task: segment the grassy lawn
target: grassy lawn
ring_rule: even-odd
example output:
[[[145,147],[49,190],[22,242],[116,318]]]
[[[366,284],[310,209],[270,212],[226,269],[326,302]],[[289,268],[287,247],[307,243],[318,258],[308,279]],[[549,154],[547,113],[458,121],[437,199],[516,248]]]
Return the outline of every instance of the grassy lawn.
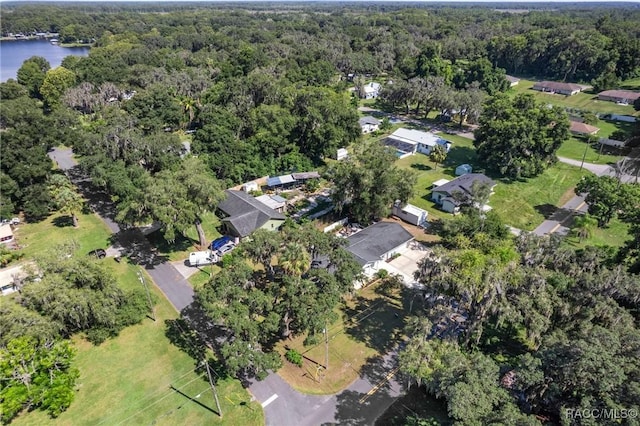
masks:
[[[559,156],[581,161],[584,155],[584,161],[588,163],[601,164],[612,164],[619,160],[621,157],[610,150],[610,147],[602,146],[602,154],[599,153],[600,145],[596,144],[592,145],[582,140],[575,137],[572,137],[565,141],[556,153]]]
[[[573,247],[598,246],[607,246],[620,247],[630,238],[628,234],[629,225],[617,219],[613,219],[606,228],[599,228],[595,229],[591,237],[581,241],[576,236],[568,236],[563,242]]]
[[[523,230],[532,230],[545,220],[545,212],[563,204],[574,195],[572,189],[583,175],[590,172],[565,164],[557,163],[537,177],[522,181],[510,182],[500,179],[489,202],[493,209],[507,224]]]
[[[203,286],[210,280],[212,275],[216,275],[221,270],[220,266],[216,265],[208,265],[202,267],[199,271],[191,276],[188,280],[194,289],[199,289]]]
[[[50,250],[54,247],[63,243],[74,242],[78,247],[78,252],[84,254],[96,248],[105,248],[109,246],[110,231],[97,215],[92,213],[79,215],[79,227],[74,229],[70,217],[57,213],[40,222],[20,224],[15,231],[16,239],[21,251],[27,259],[36,259],[38,255]]]
[[[622,82],[621,87],[621,89],[632,90],[640,90],[640,77],[635,78],[627,80]]]
[[[541,100],[548,103],[568,108],[577,109],[584,111],[590,111],[594,113],[607,114],[612,113],[630,115],[635,115],[636,113],[631,105],[626,106],[607,101],[598,101],[597,94],[582,92],[572,96],[568,96],[557,94],[542,93],[531,89],[534,85],[534,81],[521,79],[518,85],[513,87],[512,93],[531,93],[535,95],[537,99]]]
[[[49,419],[45,413],[37,411],[23,414],[13,422],[17,425],[115,425],[119,424],[136,425],[156,424],[161,425],[187,424],[192,425],[219,424],[238,425],[264,425],[263,412],[258,403],[250,402],[250,396],[237,380],[229,379],[222,380],[217,387],[224,416],[222,421],[215,413],[216,406],[206,378],[194,373],[194,360],[171,344],[165,334],[165,321],[177,318],[178,314],[157,289],[152,286],[158,302],[156,306],[157,322],[145,319],[141,324],[127,328],[119,336],[96,347],[78,337],[72,339],[78,351],[76,363],[80,371],[76,398],[68,410],[56,419]],[[135,273],[138,268],[124,262],[119,265],[110,259],[105,259],[115,270],[123,287],[140,286]],[[180,390],[184,395],[170,389],[170,385]]]
[[[186,237],[182,235],[177,235],[175,241],[171,243],[166,241],[163,236],[162,229],[148,235],[148,239],[157,247],[158,253],[166,257],[171,261],[179,261],[188,258],[190,252],[200,250],[205,250],[207,247],[199,248],[198,245],[197,231],[195,225],[189,227],[186,232]],[[202,216],[202,225],[209,243],[222,235],[217,229],[220,225],[219,219],[211,211]]]
[[[305,357],[303,367],[298,367],[283,359],[283,366],[277,373],[293,387],[302,392],[312,394],[331,394],[343,389],[355,380],[368,362],[387,352],[403,338],[402,332],[404,324],[402,295],[398,289],[386,296],[376,292],[377,285],[372,285],[360,291],[340,309],[341,318],[329,326],[329,368],[326,372],[323,367],[325,363],[325,350],[324,337],[320,335],[318,345],[307,347],[303,346],[304,336],[300,336],[279,345],[279,350],[283,355],[286,351],[285,345],[302,353]]]
[[[525,230],[532,230],[544,221],[544,212],[552,207],[561,205],[573,196],[572,189],[583,174],[589,172],[564,164],[558,163],[539,176],[522,182],[511,182],[507,180],[494,178],[498,183],[488,204],[510,225]],[[415,195],[408,202],[428,211],[430,219],[452,218],[451,214],[441,211],[430,198],[433,181],[444,178],[450,180],[455,178],[455,167],[466,162],[476,167],[476,154],[471,140],[460,136],[452,135],[441,135],[454,143],[445,163],[437,167],[426,155],[418,154],[398,160],[396,164],[401,167],[413,169],[418,173]],[[566,151],[575,150],[575,146],[569,146]],[[585,147],[578,146],[581,150],[580,159]]]

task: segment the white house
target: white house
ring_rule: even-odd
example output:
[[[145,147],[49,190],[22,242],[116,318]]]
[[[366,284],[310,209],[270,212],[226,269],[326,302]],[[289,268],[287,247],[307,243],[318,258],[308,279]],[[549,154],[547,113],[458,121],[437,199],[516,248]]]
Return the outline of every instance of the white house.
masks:
[[[464,199],[471,195],[474,182],[487,183],[492,190],[496,184],[494,181],[483,174],[477,173],[465,174],[445,183],[434,187],[432,191],[432,200],[444,211],[451,213],[459,212],[460,206],[464,203]],[[488,210],[488,206],[483,206],[483,210]]]
[[[359,119],[359,124],[361,128],[363,134],[370,133],[379,130],[380,121],[374,117],[370,116],[366,116]]]
[[[381,84],[376,82],[370,82],[365,85],[362,89],[361,94],[360,92],[360,97],[364,99],[374,99],[378,97],[381,89]]]
[[[418,152],[429,155],[432,148],[437,145],[443,146],[448,153],[452,143],[432,133],[413,129],[399,128],[384,140],[385,145],[394,147],[399,152],[406,154],[414,154]]]
[[[428,212],[418,207],[408,203],[403,206],[398,200],[394,204],[392,214],[397,217],[410,224],[418,226],[422,226],[426,225],[427,221]]]
[[[348,245],[347,250],[353,255],[355,259],[363,268],[363,273],[371,278],[379,269],[384,269],[384,261],[388,260],[396,254],[400,254],[406,251],[409,243],[415,238],[398,223],[390,222],[378,222],[348,237]]]

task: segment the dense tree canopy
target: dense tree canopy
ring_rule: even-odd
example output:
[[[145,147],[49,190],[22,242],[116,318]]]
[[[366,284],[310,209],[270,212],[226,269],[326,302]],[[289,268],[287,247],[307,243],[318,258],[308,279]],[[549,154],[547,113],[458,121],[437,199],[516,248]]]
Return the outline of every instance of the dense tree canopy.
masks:
[[[516,179],[537,176],[556,160],[555,153],[562,143],[568,136],[569,124],[566,113],[560,107],[550,107],[538,101],[531,94],[520,94],[513,98],[501,94],[489,100],[480,119],[480,127],[475,132],[474,145],[477,149],[478,157],[486,166],[499,172],[505,176]]]
[[[197,298],[213,322],[225,328],[229,333],[220,350],[226,365],[232,374],[247,373],[263,378],[269,369],[277,369],[280,365],[280,356],[272,349],[275,342],[293,335],[307,334],[310,341],[335,319],[334,308],[351,288],[361,268],[343,247],[344,241],[330,234],[324,234],[309,224],[301,226],[291,224],[286,226],[281,235],[263,230],[257,230],[251,241],[243,242],[240,247],[246,257],[234,254],[231,262],[204,287],[196,292]],[[319,256],[326,259],[326,268],[312,268],[311,261]],[[247,264],[248,259],[264,265],[264,272],[255,271]]]
[[[416,178],[415,173],[398,168],[394,163],[396,159],[395,153],[389,148],[377,142],[360,145],[349,158],[338,163],[329,171],[329,177],[335,186],[332,198],[339,209],[348,211],[355,220],[365,224],[379,219],[388,215],[392,204],[397,200],[405,203],[410,197],[414,187]]]

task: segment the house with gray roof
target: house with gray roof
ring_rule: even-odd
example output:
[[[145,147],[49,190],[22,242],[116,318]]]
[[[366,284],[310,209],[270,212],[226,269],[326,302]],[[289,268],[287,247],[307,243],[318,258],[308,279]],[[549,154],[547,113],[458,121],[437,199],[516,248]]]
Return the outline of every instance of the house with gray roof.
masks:
[[[286,218],[283,214],[269,207],[255,198],[243,191],[231,190],[225,190],[226,197],[218,206],[219,211],[223,217],[222,222],[229,234],[242,238],[246,237],[253,233],[256,229],[278,230],[284,222]]]
[[[432,192],[432,200],[444,211],[451,213],[455,213],[459,211],[461,205],[465,203],[471,195],[474,183],[487,183],[492,190],[496,186],[496,182],[484,175],[479,173],[469,173],[458,177],[450,181],[444,183],[444,179],[436,183],[443,183],[437,186],[434,185]],[[488,206],[482,206],[484,211],[490,209]]]
[[[357,262],[363,267],[363,271],[366,275],[371,276],[376,273],[379,269],[383,269],[384,262],[396,254],[400,254],[406,250],[408,245],[414,238],[406,229],[399,224],[394,222],[379,222],[347,237],[348,245],[347,249],[354,257]]]
[[[380,122],[379,120],[372,116],[366,116],[359,119],[359,124],[361,128],[363,134],[370,133],[379,130]]]

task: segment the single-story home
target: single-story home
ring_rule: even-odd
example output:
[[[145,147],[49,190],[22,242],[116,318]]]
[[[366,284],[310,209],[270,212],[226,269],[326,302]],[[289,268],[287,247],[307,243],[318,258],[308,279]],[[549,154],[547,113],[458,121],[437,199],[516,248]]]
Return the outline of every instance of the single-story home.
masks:
[[[455,213],[459,211],[460,207],[464,202],[464,198],[470,196],[472,192],[472,187],[475,182],[486,183],[493,189],[497,183],[483,174],[477,173],[470,173],[458,177],[450,181],[432,188],[432,200],[444,211],[451,213]],[[483,210],[489,210],[488,206],[483,206]]]
[[[355,259],[363,268],[363,272],[370,277],[374,275],[379,269],[383,269],[383,262],[395,255],[404,252],[414,237],[398,223],[390,222],[379,222],[347,237],[348,245],[347,250],[353,255]]]
[[[506,80],[508,81],[511,87],[515,86],[519,84],[520,79],[509,75],[505,75]]]
[[[375,118],[375,117],[370,116],[366,116],[359,119],[359,124],[361,128],[363,134],[365,134],[379,130],[380,121]]]
[[[246,237],[258,229],[277,230],[284,222],[286,218],[283,214],[269,207],[250,195],[243,191],[231,190],[225,190],[226,197],[218,206],[219,211],[223,217],[222,222],[225,227],[228,234],[242,238]]]
[[[463,164],[458,166],[457,166],[455,170],[455,174],[456,176],[460,176],[466,174],[472,173],[473,170],[471,165],[467,164]]]
[[[392,214],[397,217],[410,224],[418,226],[422,226],[426,225],[427,221],[428,212],[418,207],[411,204],[407,203],[403,205],[398,201],[396,201],[393,207]]]
[[[415,154],[417,152],[429,155],[432,148],[437,145],[442,145],[448,153],[452,143],[432,133],[413,129],[399,128],[390,135],[385,138],[384,144],[395,148],[399,154],[402,153],[402,156]]]
[[[381,84],[376,82],[370,82],[365,85],[362,89],[360,95],[361,98],[366,99],[374,99],[378,97],[381,89]]]
[[[278,212],[283,213],[285,209],[287,200],[281,196],[277,195],[264,194],[254,198],[268,207]]]
[[[600,129],[597,127],[580,122],[574,121],[570,121],[570,132],[576,135],[582,136],[587,135],[595,135]]]
[[[640,98],[640,92],[635,92],[627,90],[608,90],[599,93],[598,98],[599,100],[616,102],[626,104],[633,104],[636,99]]]
[[[5,224],[0,225],[0,244],[5,244],[9,243],[14,240],[14,235],[10,224],[7,223]]]
[[[533,89],[539,91],[544,92],[564,94],[569,96],[574,95],[582,91],[583,87],[579,85],[571,83],[558,82],[548,81],[542,81],[534,84]]]

